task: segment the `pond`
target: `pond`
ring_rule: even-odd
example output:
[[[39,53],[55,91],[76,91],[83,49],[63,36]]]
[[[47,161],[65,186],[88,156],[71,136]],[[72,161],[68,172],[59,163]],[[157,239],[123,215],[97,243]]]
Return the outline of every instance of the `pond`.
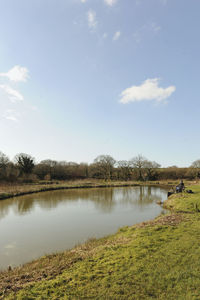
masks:
[[[154,218],[164,211],[156,202],[163,201],[167,198],[167,190],[157,187],[138,186],[138,187],[103,188],[89,189],[64,190],[34,194],[1,201],[0,202],[0,269],[4,269],[9,266],[16,266],[32,260],[43,255],[68,249],[91,238],[98,238],[115,232],[121,227],[127,225],[131,225]]]

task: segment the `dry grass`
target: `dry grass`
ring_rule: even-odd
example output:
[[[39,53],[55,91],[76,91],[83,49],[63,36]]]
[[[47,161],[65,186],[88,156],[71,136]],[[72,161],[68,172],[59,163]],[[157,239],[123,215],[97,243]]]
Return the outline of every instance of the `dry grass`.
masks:
[[[135,225],[139,228],[145,227],[158,225],[167,226],[176,226],[184,220],[186,220],[186,216],[185,215],[180,213],[181,214],[177,214],[171,213],[173,214],[163,216],[151,221],[143,222],[137,225]]]
[[[171,182],[169,183],[165,181],[161,182],[148,182],[124,181],[112,181],[108,182],[101,180],[97,180],[91,179],[89,180],[64,181],[42,182],[42,181],[37,183],[31,184],[0,184],[0,200],[23,195],[41,192],[48,191],[66,189],[84,188],[109,187],[134,186],[141,185],[164,186],[173,186],[178,182]]]

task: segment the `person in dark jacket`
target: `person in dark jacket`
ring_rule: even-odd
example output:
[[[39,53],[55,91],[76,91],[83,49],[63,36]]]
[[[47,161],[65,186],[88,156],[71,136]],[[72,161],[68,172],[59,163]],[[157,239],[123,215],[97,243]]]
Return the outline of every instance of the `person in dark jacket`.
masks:
[[[185,187],[182,179],[180,183],[180,184],[176,186],[176,193],[182,192],[183,191]]]

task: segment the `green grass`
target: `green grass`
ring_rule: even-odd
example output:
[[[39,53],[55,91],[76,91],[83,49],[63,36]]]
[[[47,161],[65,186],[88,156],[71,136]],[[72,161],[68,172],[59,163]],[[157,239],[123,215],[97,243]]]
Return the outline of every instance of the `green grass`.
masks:
[[[70,252],[59,254],[56,259],[62,261],[69,261],[70,254],[76,256],[74,262],[69,264],[54,276],[47,274],[45,279],[38,281],[33,279],[21,286],[21,290],[7,295],[2,295],[3,299],[53,299],[171,299],[200,299],[200,215],[195,208],[200,204],[200,186],[189,187],[196,192],[192,195],[187,194],[179,195],[174,195],[166,202],[166,206],[173,208],[173,212],[158,218],[153,221],[143,223],[132,227],[126,227],[122,228],[114,235],[102,239],[91,241],[84,245],[78,247]],[[53,264],[56,256],[51,256],[48,260],[47,268]],[[11,283],[12,271],[7,273]],[[20,279],[22,270],[18,270],[18,274]],[[42,258],[41,265],[43,261],[48,258]],[[26,274],[28,274],[28,267],[26,267]],[[36,264],[41,264],[39,259]],[[37,274],[38,265],[35,271]]]
[[[176,211],[189,212],[187,213],[194,212],[198,212],[199,209],[200,211],[200,187],[199,185],[189,186],[188,189],[193,189],[191,190],[195,193],[193,194],[189,194],[185,192],[179,194],[175,194],[169,197],[169,198],[165,203],[165,207]]]

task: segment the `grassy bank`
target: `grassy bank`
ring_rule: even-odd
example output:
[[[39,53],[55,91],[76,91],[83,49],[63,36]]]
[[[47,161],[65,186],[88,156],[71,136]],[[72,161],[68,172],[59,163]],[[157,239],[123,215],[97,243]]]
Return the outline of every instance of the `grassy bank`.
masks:
[[[56,182],[40,182],[33,184],[0,184],[0,200],[2,200],[14,197],[30,194],[41,192],[57,190],[69,189],[86,188],[116,187],[125,186],[132,186],[145,185],[143,184],[150,185],[174,185],[179,181],[173,181],[169,182],[165,181],[161,182],[148,182],[124,181],[114,181],[94,180],[89,180],[64,181]]]
[[[153,221],[143,223],[130,227],[121,228],[116,234],[102,239],[89,241],[85,244],[68,251],[58,254],[47,256],[16,269],[0,273],[1,299],[171,299],[200,299],[200,279],[199,275],[200,267],[200,214],[198,210],[200,206],[200,185],[190,187],[195,193],[190,195],[185,193],[171,196],[164,205],[173,211],[169,214],[161,216]]]
[[[137,185],[137,183],[133,182],[107,182],[100,180],[81,180],[79,181],[77,180],[75,181],[45,182],[40,182],[33,184],[8,184],[0,185],[0,200],[2,200],[14,197],[30,194],[41,192],[57,190],[69,189],[88,188],[105,187],[126,186]]]

